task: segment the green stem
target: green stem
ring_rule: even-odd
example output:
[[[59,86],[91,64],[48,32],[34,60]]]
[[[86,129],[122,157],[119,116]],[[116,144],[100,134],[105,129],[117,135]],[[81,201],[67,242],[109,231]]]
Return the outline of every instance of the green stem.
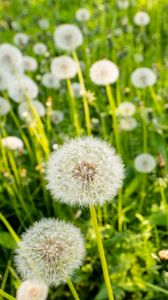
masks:
[[[154,102],[156,108],[159,114],[160,113],[162,112],[162,109],[159,102],[158,103],[158,98],[155,92],[153,87],[151,86],[150,85],[149,89]]]
[[[118,228],[119,232],[122,232],[123,216],[122,203],[122,189],[120,189],[118,196]]]
[[[115,140],[117,151],[121,154],[120,140],[119,138],[117,122],[116,114],[115,109],[116,111],[115,105],[115,101],[114,101],[110,86],[111,85],[106,85],[106,91],[110,106],[112,117],[112,125],[114,132]]]
[[[2,214],[1,212],[0,215],[0,219],[6,227],[13,238],[16,242],[17,243],[19,243],[20,240],[18,236],[15,231],[14,231],[12,227],[6,219]]]
[[[168,291],[158,286],[154,285],[150,283],[145,282],[145,284],[146,286],[151,288],[156,291],[161,292],[167,295],[168,295]]]
[[[70,278],[67,278],[66,283],[67,281],[67,285],[68,285],[71,292],[75,300],[80,300],[80,299],[72,282]]]
[[[81,135],[80,134],[80,128],[78,116],[76,108],[75,98],[74,95],[71,83],[71,80],[69,79],[67,79],[67,87],[69,92],[70,98],[70,107],[72,114],[74,126],[76,130],[77,136]]]
[[[146,127],[147,123],[146,125],[146,120],[143,119],[143,152],[146,153],[147,153],[147,125]]]
[[[8,294],[1,289],[0,290],[0,295],[6,299],[11,300],[15,300],[17,299],[12,296]]]
[[[103,273],[106,286],[108,294],[109,300],[114,300],[113,292],[110,279],[108,268],[103,245],[100,230],[98,225],[96,211],[94,206],[90,206],[90,210],[91,218],[94,228],[96,236],[97,244],[99,252],[101,262],[102,266]]]
[[[167,230],[168,228],[168,207],[165,194],[164,192],[164,188],[160,185],[159,187],[160,189],[160,193],[163,204],[165,209],[166,216],[166,220]]]

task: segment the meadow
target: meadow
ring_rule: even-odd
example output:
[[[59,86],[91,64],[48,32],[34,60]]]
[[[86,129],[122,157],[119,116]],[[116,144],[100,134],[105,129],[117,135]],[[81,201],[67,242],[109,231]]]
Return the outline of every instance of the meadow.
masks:
[[[168,144],[168,49],[167,18],[168,4],[166,0],[99,0],[95,1],[77,0],[0,0],[0,299],[16,300],[72,300],[168,300]]]

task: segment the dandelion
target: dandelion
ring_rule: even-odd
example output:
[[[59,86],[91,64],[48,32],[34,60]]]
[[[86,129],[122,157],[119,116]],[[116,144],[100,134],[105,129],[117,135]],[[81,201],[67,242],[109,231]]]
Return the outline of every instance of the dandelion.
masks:
[[[18,47],[23,47],[27,45],[29,41],[29,36],[27,34],[21,33],[17,33],[14,37],[14,41],[15,45],[20,46]]]
[[[121,159],[107,143],[92,137],[85,137],[72,140],[64,145],[57,151],[52,154],[47,165],[47,172],[48,188],[54,197],[58,199],[62,202],[71,205],[89,206],[98,204],[103,205],[105,201],[110,200],[115,196],[119,188],[121,187],[124,175],[123,166]]]
[[[48,291],[48,286],[43,282],[36,279],[29,279],[27,280],[22,282],[18,290],[17,291],[16,299],[19,300],[45,300],[47,299]]]
[[[129,1],[127,0],[118,0],[117,3],[118,8],[121,9],[127,9],[129,6]]]
[[[61,56],[54,58],[51,63],[51,72],[60,80],[72,78],[76,76],[77,72],[77,65],[76,63],[71,57],[67,56]]]
[[[134,53],[134,58],[135,62],[139,63],[142,62],[143,62],[144,58],[142,54],[136,53],[135,55]]]
[[[77,21],[81,22],[85,22],[89,20],[90,18],[90,13],[88,9],[84,8],[80,8],[76,13],[75,17]]]
[[[150,69],[145,67],[141,68],[138,68],[132,73],[131,78],[132,82],[134,86],[140,88],[144,88],[149,86],[153,86],[155,84],[156,80],[156,76],[154,72]]]
[[[23,149],[24,146],[23,142],[20,138],[13,136],[8,136],[6,137],[5,137],[1,139],[2,143],[3,146],[8,149],[13,150],[19,150]]]
[[[59,89],[60,85],[60,82],[56,76],[51,73],[47,73],[43,75],[42,78],[42,85],[48,88],[57,89]]]
[[[148,153],[143,153],[145,154],[141,154],[136,157],[134,162],[134,166],[137,171],[141,173],[150,173],[155,169],[156,165],[156,161],[155,159],[152,155]]]
[[[37,64],[37,60],[30,56],[23,56],[23,67],[24,71],[34,71],[36,70],[38,65]]]
[[[137,13],[136,13],[134,17],[134,23],[139,26],[144,26],[148,25],[150,21],[150,17],[149,16],[146,12],[141,11]]]
[[[55,124],[57,125],[58,124],[62,122],[64,118],[64,113],[62,111],[56,110],[52,110],[51,115],[51,121]]]
[[[78,27],[74,25],[68,24],[63,24],[65,25],[61,25],[55,30],[54,37],[55,45],[60,49],[68,51],[72,51],[74,50],[82,44],[83,40],[82,34]]]
[[[1,44],[0,47],[0,63],[1,71],[3,71],[11,73],[11,74],[22,73],[22,55],[19,49],[11,45],[6,43],[7,44]]]
[[[30,104],[27,102],[23,102],[19,105],[18,110],[19,117],[24,121],[27,121],[28,123],[33,121],[34,117],[32,109],[34,109],[40,118],[44,116],[46,112],[45,108],[43,104],[37,100],[32,100],[31,103],[31,107]]]
[[[9,110],[10,112],[11,107],[9,103],[5,98],[1,97],[0,98],[0,116],[2,116],[8,114]]]
[[[136,119],[131,117],[126,117],[128,118],[122,118],[120,121],[119,126],[121,130],[126,131],[130,131],[134,130],[137,126],[138,125]]]
[[[38,93],[38,88],[35,82],[30,78],[24,75],[21,78],[10,83],[8,91],[9,93],[9,95],[13,101],[18,102],[23,102],[27,100],[27,98],[33,99],[37,97]]]
[[[11,76],[7,73],[4,71],[0,70],[0,91],[4,90],[8,88],[9,81]]]
[[[164,250],[160,250],[159,252],[159,256],[160,260],[168,261],[168,249]]]
[[[118,106],[117,110],[117,114],[120,116],[125,117],[130,117],[135,114],[136,109],[134,104],[130,102],[126,101],[122,103]]]
[[[47,50],[47,46],[43,43],[36,43],[33,48],[33,50],[36,55],[40,55],[44,54]]]
[[[104,86],[115,82],[118,79],[119,75],[119,71],[117,66],[112,62],[106,59],[104,59],[99,61],[98,61],[91,66],[90,71],[90,75],[91,79],[95,84]]]
[[[42,29],[48,29],[49,25],[49,21],[46,19],[40,19],[38,22],[39,27]]]
[[[59,221],[55,219],[42,219],[27,230],[22,236],[21,242],[19,244],[19,248],[16,250],[15,261],[17,268],[23,279],[36,278],[45,282],[50,286],[57,286],[62,283],[66,282],[67,278],[73,274],[74,270],[80,267],[83,261],[85,253],[84,242],[82,235],[79,229],[69,223],[65,223],[64,221]]]

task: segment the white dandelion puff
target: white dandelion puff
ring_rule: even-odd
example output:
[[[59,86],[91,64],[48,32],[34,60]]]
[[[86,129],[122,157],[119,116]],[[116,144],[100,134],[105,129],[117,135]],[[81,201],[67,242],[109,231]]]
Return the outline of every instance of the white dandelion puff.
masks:
[[[75,98],[80,98],[82,96],[82,92],[80,84],[77,82],[73,82],[72,85],[72,87]]]
[[[90,13],[88,9],[85,8],[81,8],[77,10],[75,17],[77,21],[81,22],[85,22],[89,20],[90,18]]]
[[[119,123],[119,128],[124,131],[130,131],[134,130],[137,126],[138,124],[135,118],[131,117],[125,117],[127,118],[122,118]]]
[[[134,162],[134,166],[137,171],[141,173],[150,173],[155,169],[156,165],[156,161],[155,158],[150,154],[148,153],[144,153],[139,155],[135,158]]]
[[[56,47],[57,47],[63,50],[69,51],[73,51],[83,43],[83,38],[82,34],[80,30],[77,26],[70,24],[65,24],[57,27],[54,33],[54,39]]]
[[[19,272],[23,279],[36,278],[43,281],[50,286],[57,286],[62,283],[65,283],[67,278],[71,276],[75,270],[81,266],[84,258],[85,252],[84,241],[81,233],[79,229],[71,224],[54,219],[43,219],[37,222],[24,233],[16,251],[15,259],[15,263]]]
[[[1,97],[0,97],[0,116],[2,116],[8,114],[9,110],[10,112],[11,106],[10,104],[5,98]]]
[[[20,47],[23,47],[27,45],[29,41],[29,36],[27,34],[21,33],[17,33],[16,35],[15,33],[14,40],[14,44]]]
[[[134,17],[134,23],[139,26],[144,26],[148,25],[150,21],[150,17],[146,12],[142,11],[141,11],[137,13],[136,13]]]
[[[67,79],[75,77],[77,73],[77,65],[76,63],[71,57],[67,56],[61,56],[54,58],[51,63],[51,70],[52,74],[56,76],[59,80]]]
[[[0,70],[0,89],[1,91],[7,89],[9,84],[9,82],[11,78],[11,75],[10,77],[9,73],[4,72],[6,71]]]
[[[51,73],[47,73],[43,75],[42,78],[42,85],[48,88],[57,89],[59,89],[60,85],[60,82],[58,78]]]
[[[1,71],[10,72],[8,73],[15,74],[19,74],[23,72],[22,63],[22,55],[19,49],[11,45],[6,43],[7,44],[1,44],[0,47],[0,65]]]
[[[77,205],[86,206],[99,204],[103,205],[105,201],[109,201],[116,195],[119,188],[121,187],[124,176],[123,164],[119,156],[115,152],[115,151],[110,145],[105,142],[92,137],[86,137],[82,138],[78,138],[66,143],[57,151],[53,152],[50,157],[47,167],[46,177],[48,182],[47,188],[49,189],[54,198],[58,199],[62,202],[71,205]]]
[[[6,148],[12,150],[19,150],[23,149],[24,145],[22,140],[20,138],[13,136],[8,136],[3,138],[2,139],[2,145]]]
[[[42,29],[48,29],[49,25],[49,21],[46,19],[40,19],[38,22],[39,27]]]
[[[29,279],[24,281],[23,281],[17,291],[16,298],[18,300],[46,300],[48,295],[48,286],[42,281],[40,281],[36,279]]]
[[[33,99],[37,97],[38,93],[38,87],[34,81],[30,78],[26,76],[23,76],[18,79],[11,82],[8,89],[9,95],[13,101],[18,102],[22,102],[26,101],[27,98]]]
[[[117,114],[120,116],[125,117],[130,117],[135,114],[136,108],[134,104],[128,101],[126,101],[122,103],[118,106],[117,110]]]
[[[132,82],[134,86],[140,88],[144,88],[149,86],[153,86],[155,84],[156,80],[156,76],[155,74],[150,68],[142,67],[143,68],[138,68],[132,73],[131,78]]]
[[[51,120],[54,124],[58,124],[62,122],[64,118],[64,113],[62,111],[56,110],[52,110],[51,115]]]
[[[119,71],[117,66],[112,62],[106,59],[104,59],[99,61],[98,61],[91,66],[90,71],[90,77],[93,82],[98,85],[107,85],[113,83],[118,79],[119,75]]]
[[[39,117],[43,117],[45,115],[46,111],[44,106],[40,101],[36,100],[32,100],[31,103],[31,107],[30,104],[27,102],[23,102],[19,105],[18,109],[18,113],[20,118],[21,119],[26,122],[32,122],[35,118],[34,119],[33,109],[35,110]]]
[[[37,60],[34,58],[30,56],[23,56],[23,67],[24,71],[34,71],[37,69],[38,63],[37,65]]]
[[[33,50],[36,55],[43,55],[47,50],[47,46],[43,43],[37,43],[33,46]]]
[[[127,0],[118,0],[117,3],[117,7],[120,9],[127,9],[129,6],[129,1]]]

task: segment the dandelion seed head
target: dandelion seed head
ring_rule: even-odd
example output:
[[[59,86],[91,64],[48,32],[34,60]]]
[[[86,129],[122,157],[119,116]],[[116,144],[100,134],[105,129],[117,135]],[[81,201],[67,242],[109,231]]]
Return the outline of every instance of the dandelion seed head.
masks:
[[[123,117],[130,117],[135,114],[136,109],[134,104],[130,102],[126,101],[122,103],[118,106],[117,110],[117,114]]]
[[[37,65],[37,60],[30,56],[23,56],[23,67],[24,71],[34,71],[37,69],[38,63]]]
[[[27,97],[31,99],[34,99],[38,94],[38,87],[34,81],[30,78],[24,75],[18,79],[11,82],[8,89],[9,95],[13,101],[18,102],[23,102],[27,100]]]
[[[45,300],[47,299],[48,291],[48,286],[42,281],[40,281],[36,279],[29,279],[22,282],[18,290],[17,291],[16,299],[19,300]]]
[[[93,82],[98,85],[105,85],[113,83],[118,79],[119,75],[119,71],[117,66],[112,62],[106,59],[104,59],[99,61],[98,61],[91,66],[90,71],[90,77]]]
[[[35,119],[33,114],[32,107],[35,110],[39,117],[43,117],[45,115],[46,111],[44,106],[41,102],[37,100],[33,100],[32,102],[31,100],[31,107],[28,102],[23,102],[19,105],[18,110],[18,114],[20,118],[20,119],[24,121],[29,120],[29,122],[31,122]]]
[[[79,8],[81,9],[78,9],[75,16],[77,21],[81,22],[85,22],[89,20],[90,18],[90,13],[88,9],[84,8]]]
[[[146,12],[143,11],[139,11],[141,12],[136,13],[134,17],[134,23],[139,26],[144,26],[148,25],[150,21],[150,17],[149,16]]]
[[[139,155],[135,158],[134,162],[134,166],[137,171],[141,173],[150,173],[155,169],[156,165],[156,161],[155,158],[150,154],[148,153],[144,153]]]
[[[15,34],[13,41],[14,39],[14,43],[16,46],[23,47],[27,45],[29,41],[29,36],[26,34],[22,33],[19,33]]]
[[[138,68],[132,73],[131,78],[132,82],[134,86],[140,88],[144,88],[149,86],[153,86],[155,84],[156,80],[156,76],[154,72],[151,69],[143,67],[144,68]]]
[[[8,114],[9,110],[10,112],[11,106],[10,104],[5,98],[1,97],[0,97],[0,116],[2,116]]]
[[[1,142],[2,140],[2,145],[6,148],[12,150],[19,150],[23,148],[24,146],[23,142],[20,138],[13,136],[8,136],[4,138],[2,138]]]
[[[76,76],[77,72],[77,65],[76,63],[71,57],[67,56],[61,56],[54,58],[51,63],[51,72],[60,80],[72,78]]]
[[[37,43],[33,46],[33,50],[36,55],[43,55],[47,50],[47,46],[43,43]]]
[[[73,51],[83,43],[83,38],[82,34],[80,30],[77,26],[70,24],[65,24],[57,27],[54,34],[54,41],[57,48],[68,51]]]
[[[39,27],[42,29],[48,29],[49,25],[49,21],[46,19],[40,19],[38,22]]]
[[[51,73],[47,73],[43,75],[42,78],[42,85],[48,88],[57,89],[59,89],[60,85],[60,82],[58,78]]]
[[[134,130],[137,126],[138,124],[135,118],[131,117],[125,117],[127,118],[122,118],[119,123],[119,126],[121,130],[126,131],[130,131]]]
[[[54,124],[58,124],[62,122],[64,118],[64,113],[62,111],[56,110],[52,110],[51,115],[51,120]]]
[[[164,250],[160,250],[159,252],[159,256],[161,260],[163,260],[168,261],[168,249]]]
[[[116,154],[114,149],[107,143],[92,137],[85,137],[72,140],[66,143],[51,155],[47,167],[46,177],[48,182],[48,187],[54,198],[58,199],[62,202],[71,205],[89,206],[98,204],[103,205],[105,201],[109,201],[116,195],[119,188],[121,187],[124,176],[123,164],[119,156]]]
[[[51,286],[57,286],[61,283],[66,282],[67,277],[71,276],[75,269],[80,267],[84,258],[85,253],[84,242],[82,235],[79,229],[69,223],[65,223],[64,221],[60,221],[53,219],[42,219],[41,221],[37,222],[25,232],[22,236],[21,242],[19,244],[19,248],[16,250],[15,261],[18,271],[23,279],[36,278],[45,282]]]
[[[0,45],[0,61],[1,71],[10,72],[8,73],[15,74],[19,74],[23,72],[22,65],[22,55],[19,49],[9,44],[5,43]]]

